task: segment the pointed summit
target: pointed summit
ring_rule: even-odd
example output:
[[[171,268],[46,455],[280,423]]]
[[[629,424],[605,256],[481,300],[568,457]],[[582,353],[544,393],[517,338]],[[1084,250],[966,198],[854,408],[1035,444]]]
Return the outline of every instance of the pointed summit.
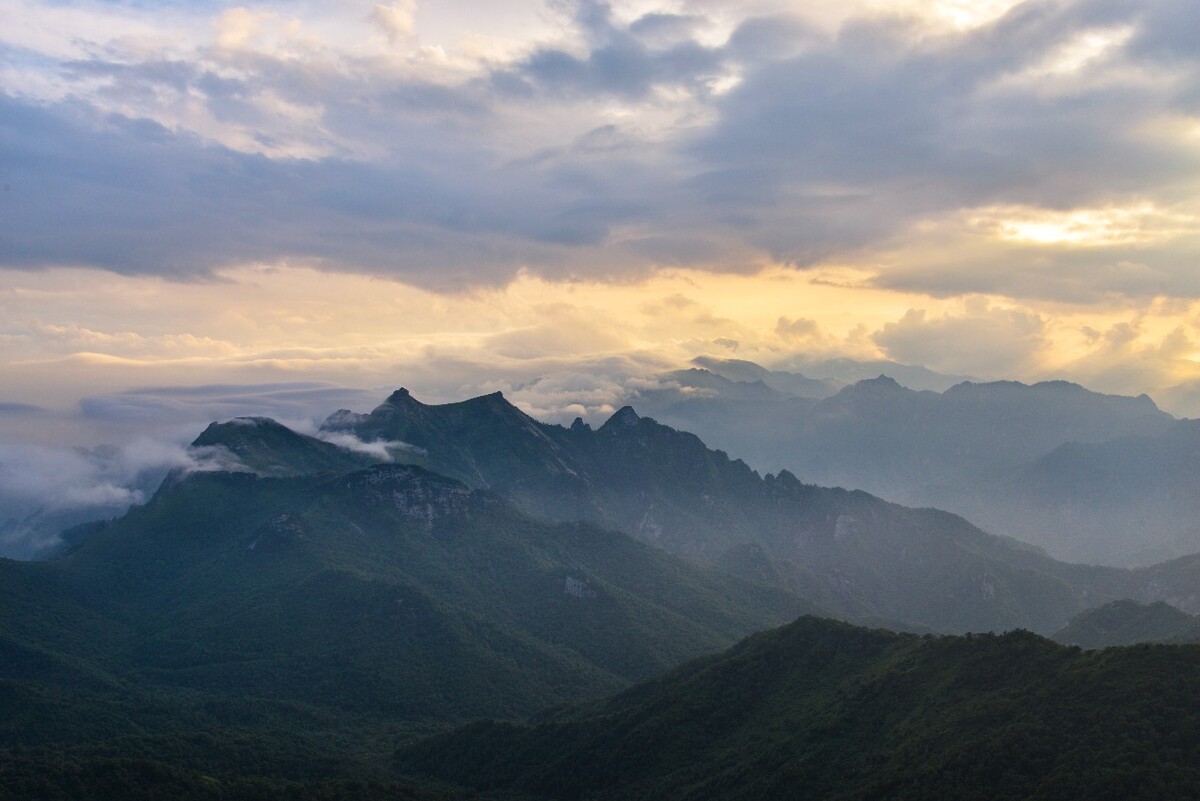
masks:
[[[412,397],[408,389],[403,386],[393,392],[386,400],[385,404],[396,406],[407,406],[417,402]]]
[[[632,407],[627,405],[623,407],[616,412],[603,424],[599,430],[601,432],[636,426],[641,419]]]

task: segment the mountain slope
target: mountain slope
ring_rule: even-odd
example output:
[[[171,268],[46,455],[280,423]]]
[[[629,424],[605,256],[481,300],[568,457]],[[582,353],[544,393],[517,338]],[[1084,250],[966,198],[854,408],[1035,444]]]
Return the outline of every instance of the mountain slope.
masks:
[[[695,567],[616,533],[584,524],[552,524],[529,519],[495,497],[413,466],[392,465],[344,474],[273,478],[244,473],[197,473],[164,486],[152,501],[96,532],[68,557],[41,563],[0,562],[0,687],[9,714],[0,723],[0,745],[101,749],[123,737],[121,750],[155,760],[217,749],[217,761],[233,758],[221,743],[239,729],[285,743],[263,757],[270,775],[308,778],[296,757],[333,731],[342,748],[310,763],[316,775],[331,775],[367,748],[379,750],[396,729],[412,731],[479,716],[525,716],[547,705],[601,696],[697,655],[724,647],[745,633],[792,619],[814,607],[781,592]]]
[[[300,434],[267,417],[239,417],[224,423],[213,422],[192,443],[192,448],[223,448],[233,455],[243,467],[264,476],[290,476],[326,472],[347,472],[368,466],[380,460],[353,452],[316,438]]]
[[[1022,631],[999,636],[927,638],[861,629],[807,617],[781,629],[756,635],[721,655],[698,660],[603,703],[567,712],[535,725],[482,723],[403,748],[396,757],[400,768],[490,791],[510,790],[553,799],[790,799],[794,798],[1131,799],[1190,798],[1200,790],[1200,648],[1183,646],[1089,652],[1062,647]]]
[[[804,485],[787,472],[761,477],[739,460],[709,449],[700,439],[623,408],[597,430],[578,422],[568,428],[540,423],[507,403],[499,393],[454,404],[424,405],[402,389],[366,417],[337,414],[329,424],[348,429],[364,440],[400,440],[412,446],[415,460],[436,471],[494,491],[528,513],[557,520],[587,520],[618,529],[667,551],[788,589],[851,619],[887,619],[944,631],[1026,628],[1051,633],[1084,608],[1141,592],[1132,573],[1065,565],[1014,541],[991,536],[943,511],[899,507],[864,493]],[[857,390],[856,399],[878,392],[889,396],[904,390],[882,381]]]

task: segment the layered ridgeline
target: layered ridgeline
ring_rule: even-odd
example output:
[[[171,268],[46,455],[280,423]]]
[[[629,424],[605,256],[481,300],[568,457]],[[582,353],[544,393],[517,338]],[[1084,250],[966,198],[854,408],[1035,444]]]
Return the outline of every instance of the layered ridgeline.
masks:
[[[1200,793],[1200,647],[1159,646],[1091,652],[1061,646],[1028,633],[931,638],[856,628],[830,621],[805,618],[783,628],[756,635],[722,655],[698,660],[602,703],[560,713],[537,724],[480,723],[403,748],[397,755],[398,768],[499,794],[505,791],[536,799],[634,801],[667,798],[722,801],[810,798],[879,799],[1191,799]]]
[[[1164,599],[1188,611],[1198,605],[1200,561],[1188,558],[1140,572],[1068,566],[1009,540],[990,536],[949,513],[901,508],[863,493],[805,486],[787,473],[763,477],[695,438],[623,409],[599,429],[539,424],[496,395],[440,406],[423,405],[400,390],[369,415],[335,414],[324,436],[356,448],[351,452],[258,417],[209,426],[195,446],[228,452],[227,471],[172,474],[150,501],[116,521],[89,526],[68,555],[39,564],[0,560],[0,784],[27,788],[27,795],[72,797],[71,777],[116,774],[117,798],[139,777],[212,795],[206,776],[268,777],[277,796],[281,781],[341,777],[392,781],[390,753],[417,735],[476,717],[517,718],[545,707],[601,697],[755,631],[818,609],[853,620],[896,620],[915,628],[1056,630],[1082,609],[1118,598]],[[424,797],[426,786],[380,790],[387,797]],[[66,783],[60,791],[36,784],[52,774]]]
[[[988,535],[958,516],[931,509],[909,509],[864,493],[805,485],[787,471],[761,476],[742,462],[705,446],[700,439],[623,408],[596,430],[578,420],[569,427],[542,423],[521,412],[498,393],[452,404],[425,405],[401,388],[367,416],[339,411],[325,425],[330,432],[351,433],[362,440],[397,443],[395,457],[491,490],[530,514],[557,520],[587,520],[622,531],[664,550],[797,593],[850,620],[884,619],[942,631],[999,630],[1021,627],[1050,634],[1083,609],[1116,599],[1166,600],[1187,610],[1200,605],[1192,580],[1200,561],[1191,558],[1171,567],[1132,571],[1066,565],[1014,540]]]
[[[459,720],[527,715],[547,705],[601,696],[703,653],[713,652],[754,630],[786,622],[814,607],[782,592],[697,567],[624,536],[583,523],[550,523],[532,519],[487,493],[413,466],[382,465],[363,470],[288,476],[287,448],[261,449],[245,440],[240,453],[250,462],[265,453],[275,478],[242,471],[173,476],[149,503],[96,531],[69,555],[51,562],[0,562],[0,751],[20,747],[85,759],[133,756],[197,770],[300,779],[331,775],[378,776],[398,738]],[[269,424],[230,426],[240,438],[260,428],[277,444],[294,438],[299,456],[324,451],[305,438]]]
[[[736,453],[755,466],[772,471],[787,467],[808,483],[859,488],[908,505],[930,505],[959,513],[990,531],[1015,536],[1071,561],[1125,565],[1144,564],[1200,551],[1200,506],[1198,448],[1200,429],[1194,421],[1179,421],[1157,408],[1151,398],[1104,395],[1067,382],[960,382],[937,391],[909,389],[907,383],[882,376],[844,386],[838,392],[798,374],[767,370],[747,362],[706,359],[696,368],[663,375],[660,388],[636,393],[627,401],[658,420],[695,432],[713,446]]]

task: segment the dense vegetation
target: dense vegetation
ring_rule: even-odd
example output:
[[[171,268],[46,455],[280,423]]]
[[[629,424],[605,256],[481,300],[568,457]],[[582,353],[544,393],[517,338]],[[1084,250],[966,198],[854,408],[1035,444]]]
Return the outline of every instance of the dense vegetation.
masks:
[[[123,801],[319,801],[456,801],[480,796],[427,783],[403,780],[384,783],[342,779],[305,783],[239,776],[217,776],[182,770],[160,762],[125,758],[99,758],[78,760],[55,753],[0,753],[0,798],[4,801]]]
[[[406,747],[397,754],[401,769],[459,781],[476,788],[517,790],[545,799],[977,799],[1193,799],[1200,791],[1200,647],[1148,646],[1092,652],[1057,645],[1026,632],[962,637],[924,637],[858,628],[808,617],[786,627],[752,637],[725,654],[696,661],[602,703],[567,712],[538,724],[480,723]]]
[[[47,748],[85,760],[100,757],[136,758],[193,770],[304,780],[330,776],[387,778],[386,757],[401,740],[470,718],[526,716],[547,705],[598,697],[814,608],[784,593],[698,568],[615,533],[584,524],[550,524],[527,518],[490,495],[414,467],[381,466],[352,473],[265,479],[248,473],[204,473],[170,480],[151,502],[95,532],[67,557],[40,563],[0,563],[0,748]]]

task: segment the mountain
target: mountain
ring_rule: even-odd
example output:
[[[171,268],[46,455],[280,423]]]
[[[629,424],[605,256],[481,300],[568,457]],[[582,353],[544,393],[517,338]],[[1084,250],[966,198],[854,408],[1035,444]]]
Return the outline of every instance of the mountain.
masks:
[[[1183,641],[1200,641],[1200,617],[1188,614],[1164,602],[1145,604],[1130,600],[1120,600],[1080,613],[1052,637],[1057,642],[1092,649],[1152,642]]]
[[[192,443],[192,448],[222,448],[232,454],[243,467],[263,476],[296,476],[322,472],[347,472],[374,464],[381,460],[299,433],[269,418],[261,417],[238,417],[224,423],[213,422]]]
[[[1039,536],[1058,553],[1083,554],[1076,540],[1086,535],[1088,552],[1108,563],[1146,564],[1200,551],[1200,420],[1175,420],[1153,434],[1130,434],[1100,443],[1070,442],[1059,446],[1035,462],[1010,471],[988,489],[986,496],[967,500],[963,511],[988,524],[1007,516],[1011,533],[1029,540]],[[1066,519],[1071,526],[1059,525]]]
[[[598,697],[815,608],[791,595],[689,564],[617,533],[581,523],[550,523],[528,518],[493,495],[413,466],[382,465],[351,472],[269,477],[243,472],[196,473],[167,482],[149,503],[102,527],[66,557],[32,564],[0,560],[0,750],[35,748],[93,758],[115,753],[200,769],[301,780],[333,775],[387,775],[377,758],[402,737],[471,718],[525,716],[548,705]],[[244,428],[274,439],[280,432],[262,425]],[[271,458],[270,469],[295,462]],[[246,756],[241,740],[259,750]]]
[[[821,398],[832,396],[847,383],[836,379],[817,379],[808,377],[800,373],[767,369],[751,361],[732,359],[723,359],[701,356],[691,360],[697,369],[686,372],[704,373],[737,383],[760,383],[785,396],[796,397]]]
[[[709,449],[699,438],[623,408],[596,430],[578,420],[569,427],[542,423],[521,412],[498,393],[451,404],[425,405],[401,388],[365,417],[339,413],[326,426],[366,441],[399,441],[406,445],[396,456],[496,493],[526,513],[552,520],[584,520],[618,530],[672,553],[795,593],[845,618],[855,620],[887,620],[937,631],[1001,630],[1020,627],[1050,634],[1083,609],[1125,596],[1154,601],[1187,592],[1173,577],[1151,587],[1151,574],[1065,564],[1015,540],[989,535],[957,516],[932,509],[909,509],[866,494],[803,484],[787,471],[762,476],[722,451]],[[850,387],[829,400],[864,417],[875,410],[905,420],[934,393],[913,393],[884,378]],[[979,405],[996,392],[1022,394],[1018,386],[957,391]],[[1151,403],[1100,400],[1096,403],[1155,417]],[[1053,386],[1038,391],[1088,396],[1084,390]],[[1049,421],[1037,428],[1035,416],[1029,424],[1041,436]]]
[[[950,513],[897,506],[865,493],[804,485],[788,472],[764,476],[697,439],[623,407],[601,427],[548,425],[530,418],[497,394],[446,405],[426,406],[401,389],[368,415],[337,412],[322,435],[371,452],[353,453],[258,417],[212,425],[194,447],[229,452],[236,470],[172,474],[147,504],[79,533],[69,554],[41,563],[0,562],[0,769],[30,788],[37,777],[117,773],[119,785],[201,787],[206,776],[233,783],[252,776],[280,793],[281,783],[351,777],[383,783],[373,797],[428,797],[426,781],[393,792],[392,752],[418,737],[479,717],[514,719],[603,697],[757,631],[812,612],[921,630],[1058,629],[1080,611],[1116,599],[1163,600],[1189,612],[1200,611],[1200,555],[1133,571],[1068,565],[1010,539],[991,536]],[[886,665],[855,666],[833,660],[850,675],[877,676]],[[72,796],[70,788],[33,794]],[[385,456],[401,462],[362,465]]]
[[[1200,528],[1194,525],[1196,492],[1187,491],[1197,475],[1192,443],[1200,437],[1191,421],[1178,421],[1157,408],[1150,398],[1103,395],[1066,382],[961,382],[940,392],[911,389],[885,375],[851,384],[829,397],[802,397],[759,383],[769,394],[720,374],[721,362],[708,360],[712,373],[697,369],[663,376],[664,388],[638,391],[627,400],[662,422],[695,432],[712,446],[736,453],[758,468],[770,471],[789,470],[814,485],[855,487],[907,505],[932,506],[960,514],[988,529],[1043,547],[1061,559],[1126,566],[1144,564],[1200,550]],[[728,374],[749,377],[754,371],[741,364]]]
[[[813,379],[838,383],[846,385],[885,374],[894,378],[905,386],[920,391],[924,390],[942,392],[957,384],[974,380],[970,376],[939,373],[922,366],[899,363],[889,360],[858,360],[847,358],[816,360],[800,357],[791,360],[785,367],[802,371]]]
[[[1150,799],[1195,798],[1200,789],[1200,685],[1200,647],[1168,646],[1089,652],[1061,646],[1025,632],[967,637],[917,637],[805,617],[783,628],[755,635],[723,654],[697,660],[609,700],[548,716],[533,724],[479,723],[402,748],[396,756],[399,769],[495,793],[516,792],[539,800],[681,798],[705,800],[824,798]]]

